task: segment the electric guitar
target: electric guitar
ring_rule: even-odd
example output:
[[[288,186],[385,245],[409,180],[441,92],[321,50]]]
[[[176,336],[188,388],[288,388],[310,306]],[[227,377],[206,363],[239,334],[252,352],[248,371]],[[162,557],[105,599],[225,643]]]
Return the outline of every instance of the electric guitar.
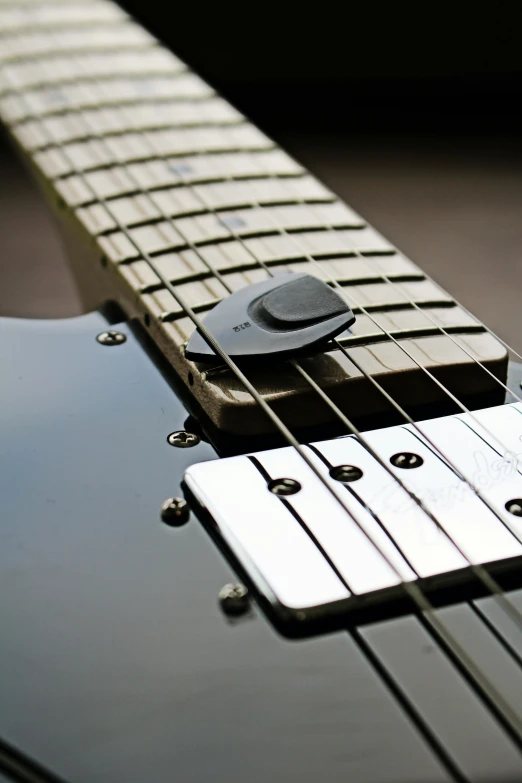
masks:
[[[0,118],[55,213],[87,314],[63,321],[0,318],[0,503],[0,780],[155,783],[352,781],[382,783],[522,781],[522,514],[520,361],[516,353],[154,38],[108,0],[1,1],[0,6]]]

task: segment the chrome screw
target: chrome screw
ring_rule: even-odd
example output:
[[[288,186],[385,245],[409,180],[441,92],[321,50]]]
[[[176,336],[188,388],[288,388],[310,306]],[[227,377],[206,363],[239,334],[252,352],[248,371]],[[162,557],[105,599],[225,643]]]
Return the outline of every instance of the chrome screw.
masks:
[[[505,504],[505,507],[508,512],[518,517],[522,517],[522,499],[512,499]]]
[[[362,477],[363,471],[358,467],[351,465],[340,465],[332,468],[330,471],[330,475],[333,479],[343,483],[347,483],[356,481]]]
[[[97,335],[96,340],[101,344],[105,346],[113,346],[123,344],[127,339],[125,334],[121,332],[114,330],[108,330]]]
[[[175,498],[168,498],[163,504],[161,508],[161,518],[168,526],[177,527],[184,525],[189,519],[190,515],[190,511],[186,500],[182,498],[177,497]]]
[[[293,479],[286,478],[272,479],[268,484],[268,489],[273,493],[279,496],[283,496],[295,494],[301,490],[301,486],[299,482]]]
[[[223,612],[229,616],[237,616],[245,614],[250,609],[250,597],[247,589],[244,585],[239,583],[235,584],[229,583],[224,586],[219,592],[218,596],[219,602]]]
[[[199,436],[194,433],[183,431],[176,431],[169,434],[167,440],[170,445],[180,448],[188,448],[197,445],[200,441]]]
[[[398,468],[407,469],[412,469],[420,467],[424,461],[420,455],[408,452],[394,454],[390,459],[391,464]]]

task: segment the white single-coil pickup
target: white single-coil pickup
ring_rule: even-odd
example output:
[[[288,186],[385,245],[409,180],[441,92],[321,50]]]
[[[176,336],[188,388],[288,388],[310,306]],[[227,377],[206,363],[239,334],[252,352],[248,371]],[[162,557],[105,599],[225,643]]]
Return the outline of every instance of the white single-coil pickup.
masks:
[[[289,447],[193,465],[185,473],[185,484],[190,500],[206,525],[222,540],[280,626],[292,633],[330,620],[342,625],[353,611],[357,613],[391,610],[403,590],[401,583],[417,581],[421,589],[435,595],[438,589],[472,591],[481,583],[473,567],[482,566],[500,575],[520,569],[522,553],[522,519],[512,501],[522,501],[522,479],[518,457],[522,452],[522,403],[428,421],[365,433],[364,443],[351,435],[303,447],[321,479],[295,449]],[[301,486],[294,494],[278,495],[269,490],[270,480],[289,479]],[[355,479],[345,483],[332,477],[339,466],[356,466]],[[417,467],[405,469],[403,455],[414,454]]]

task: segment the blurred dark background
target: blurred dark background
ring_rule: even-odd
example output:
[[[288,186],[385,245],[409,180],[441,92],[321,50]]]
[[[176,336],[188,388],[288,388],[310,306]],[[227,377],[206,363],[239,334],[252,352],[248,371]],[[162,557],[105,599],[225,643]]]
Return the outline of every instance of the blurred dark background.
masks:
[[[157,0],[126,0],[123,5],[268,133],[272,135],[497,332],[522,349],[520,296],[522,292],[522,157],[519,140],[522,127],[519,110],[522,75],[515,2],[472,2],[323,3],[292,5],[269,3],[171,5]],[[1,149],[0,218],[1,260],[0,315],[67,316],[80,311],[53,226],[22,171],[5,147]]]

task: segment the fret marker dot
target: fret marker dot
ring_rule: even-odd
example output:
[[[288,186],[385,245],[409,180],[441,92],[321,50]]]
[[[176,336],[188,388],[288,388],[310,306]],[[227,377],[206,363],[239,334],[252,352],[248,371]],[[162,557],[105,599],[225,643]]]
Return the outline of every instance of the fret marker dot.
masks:
[[[246,226],[246,222],[242,218],[236,217],[228,217],[226,218],[218,219],[218,224],[222,225],[223,227],[232,229],[236,228],[240,228]]]

